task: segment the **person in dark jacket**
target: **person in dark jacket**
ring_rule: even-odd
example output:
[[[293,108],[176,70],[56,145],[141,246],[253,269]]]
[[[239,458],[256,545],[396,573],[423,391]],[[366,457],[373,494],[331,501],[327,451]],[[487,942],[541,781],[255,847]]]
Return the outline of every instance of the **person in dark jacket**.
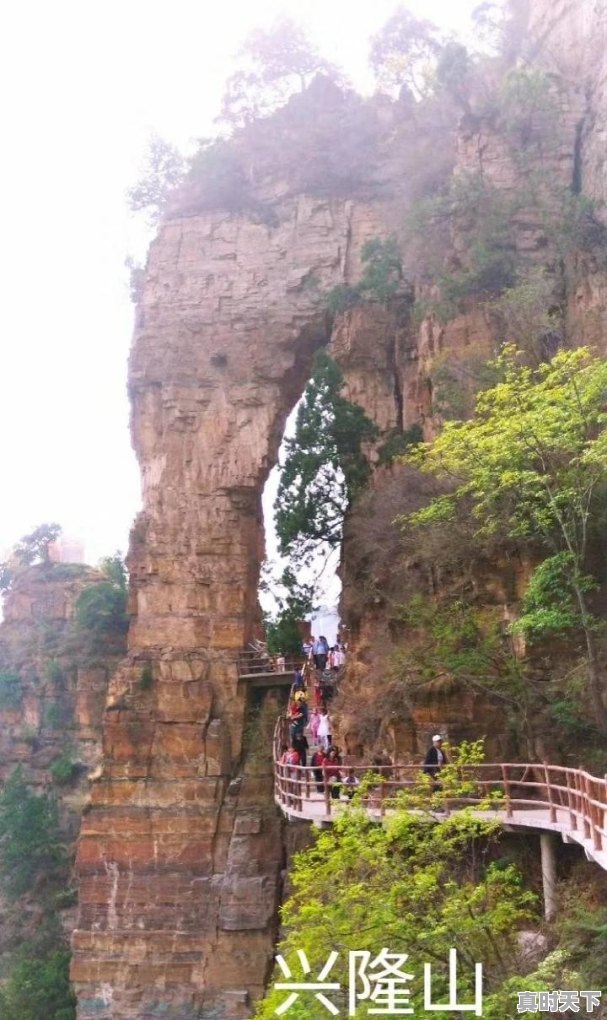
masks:
[[[432,739],[432,745],[428,750],[423,765],[423,772],[434,780],[434,789],[441,789],[436,779],[440,773],[441,768],[449,762],[446,754],[442,747],[442,738],[440,734],[435,734]]]

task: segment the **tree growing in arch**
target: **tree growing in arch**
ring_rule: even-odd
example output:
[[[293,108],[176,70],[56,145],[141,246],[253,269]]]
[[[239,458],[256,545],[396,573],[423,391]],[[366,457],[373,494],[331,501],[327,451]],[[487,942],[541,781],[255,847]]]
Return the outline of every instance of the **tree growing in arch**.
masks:
[[[305,390],[298,410],[294,435],[285,440],[286,450],[275,505],[275,521],[280,553],[288,556],[295,567],[307,564],[322,545],[331,551],[341,543],[345,514],[368,480],[370,467],[363,445],[376,439],[379,430],[360,407],[342,396],[343,374],[335,361],[324,350],[317,353],[311,378]]]

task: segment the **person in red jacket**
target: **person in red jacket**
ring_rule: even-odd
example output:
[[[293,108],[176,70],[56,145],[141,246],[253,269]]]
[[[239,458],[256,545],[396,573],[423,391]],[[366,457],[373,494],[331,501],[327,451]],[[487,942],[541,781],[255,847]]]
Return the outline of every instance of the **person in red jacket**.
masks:
[[[310,764],[314,771],[317,792],[324,793],[323,767],[327,759],[323,751],[320,747],[313,754],[310,761]]]
[[[335,747],[331,747],[327,755],[325,764],[323,769],[326,782],[329,784],[332,799],[340,799],[342,777],[341,770],[341,760]]]

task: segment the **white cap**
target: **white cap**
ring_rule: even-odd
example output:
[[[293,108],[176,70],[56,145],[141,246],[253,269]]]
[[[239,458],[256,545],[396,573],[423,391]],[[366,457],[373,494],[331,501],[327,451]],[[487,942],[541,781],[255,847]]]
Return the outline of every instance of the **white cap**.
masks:
[[[432,738],[433,743],[434,742],[438,741],[442,741],[443,737],[439,734],[435,734]]]

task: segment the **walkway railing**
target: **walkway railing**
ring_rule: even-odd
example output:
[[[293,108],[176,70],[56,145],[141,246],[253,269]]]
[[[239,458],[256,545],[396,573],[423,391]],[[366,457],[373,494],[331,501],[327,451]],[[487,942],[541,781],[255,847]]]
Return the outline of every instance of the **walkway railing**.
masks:
[[[238,653],[237,665],[239,677],[276,673],[293,673],[304,666],[305,656],[301,654],[297,656],[288,656],[284,658],[284,665],[280,664],[279,669],[276,657],[254,651],[245,650]]]
[[[585,771],[561,766],[533,763],[501,763],[460,767],[461,779],[469,791],[468,795],[447,799],[445,805],[450,810],[469,805],[487,803],[506,820],[514,824],[557,829],[570,835],[578,842],[588,842],[595,851],[607,851],[607,779],[593,776]],[[313,820],[330,820],[339,801],[331,796],[331,772],[324,768],[283,765],[278,759],[278,741],[283,737],[277,726],[275,749],[275,798],[286,814]],[[366,805],[372,817],[383,818],[399,791],[419,787],[421,770],[419,765],[402,765],[380,766],[365,764],[357,766],[340,766],[340,772],[351,771],[360,781],[371,774],[381,776],[381,781],[366,795]]]

